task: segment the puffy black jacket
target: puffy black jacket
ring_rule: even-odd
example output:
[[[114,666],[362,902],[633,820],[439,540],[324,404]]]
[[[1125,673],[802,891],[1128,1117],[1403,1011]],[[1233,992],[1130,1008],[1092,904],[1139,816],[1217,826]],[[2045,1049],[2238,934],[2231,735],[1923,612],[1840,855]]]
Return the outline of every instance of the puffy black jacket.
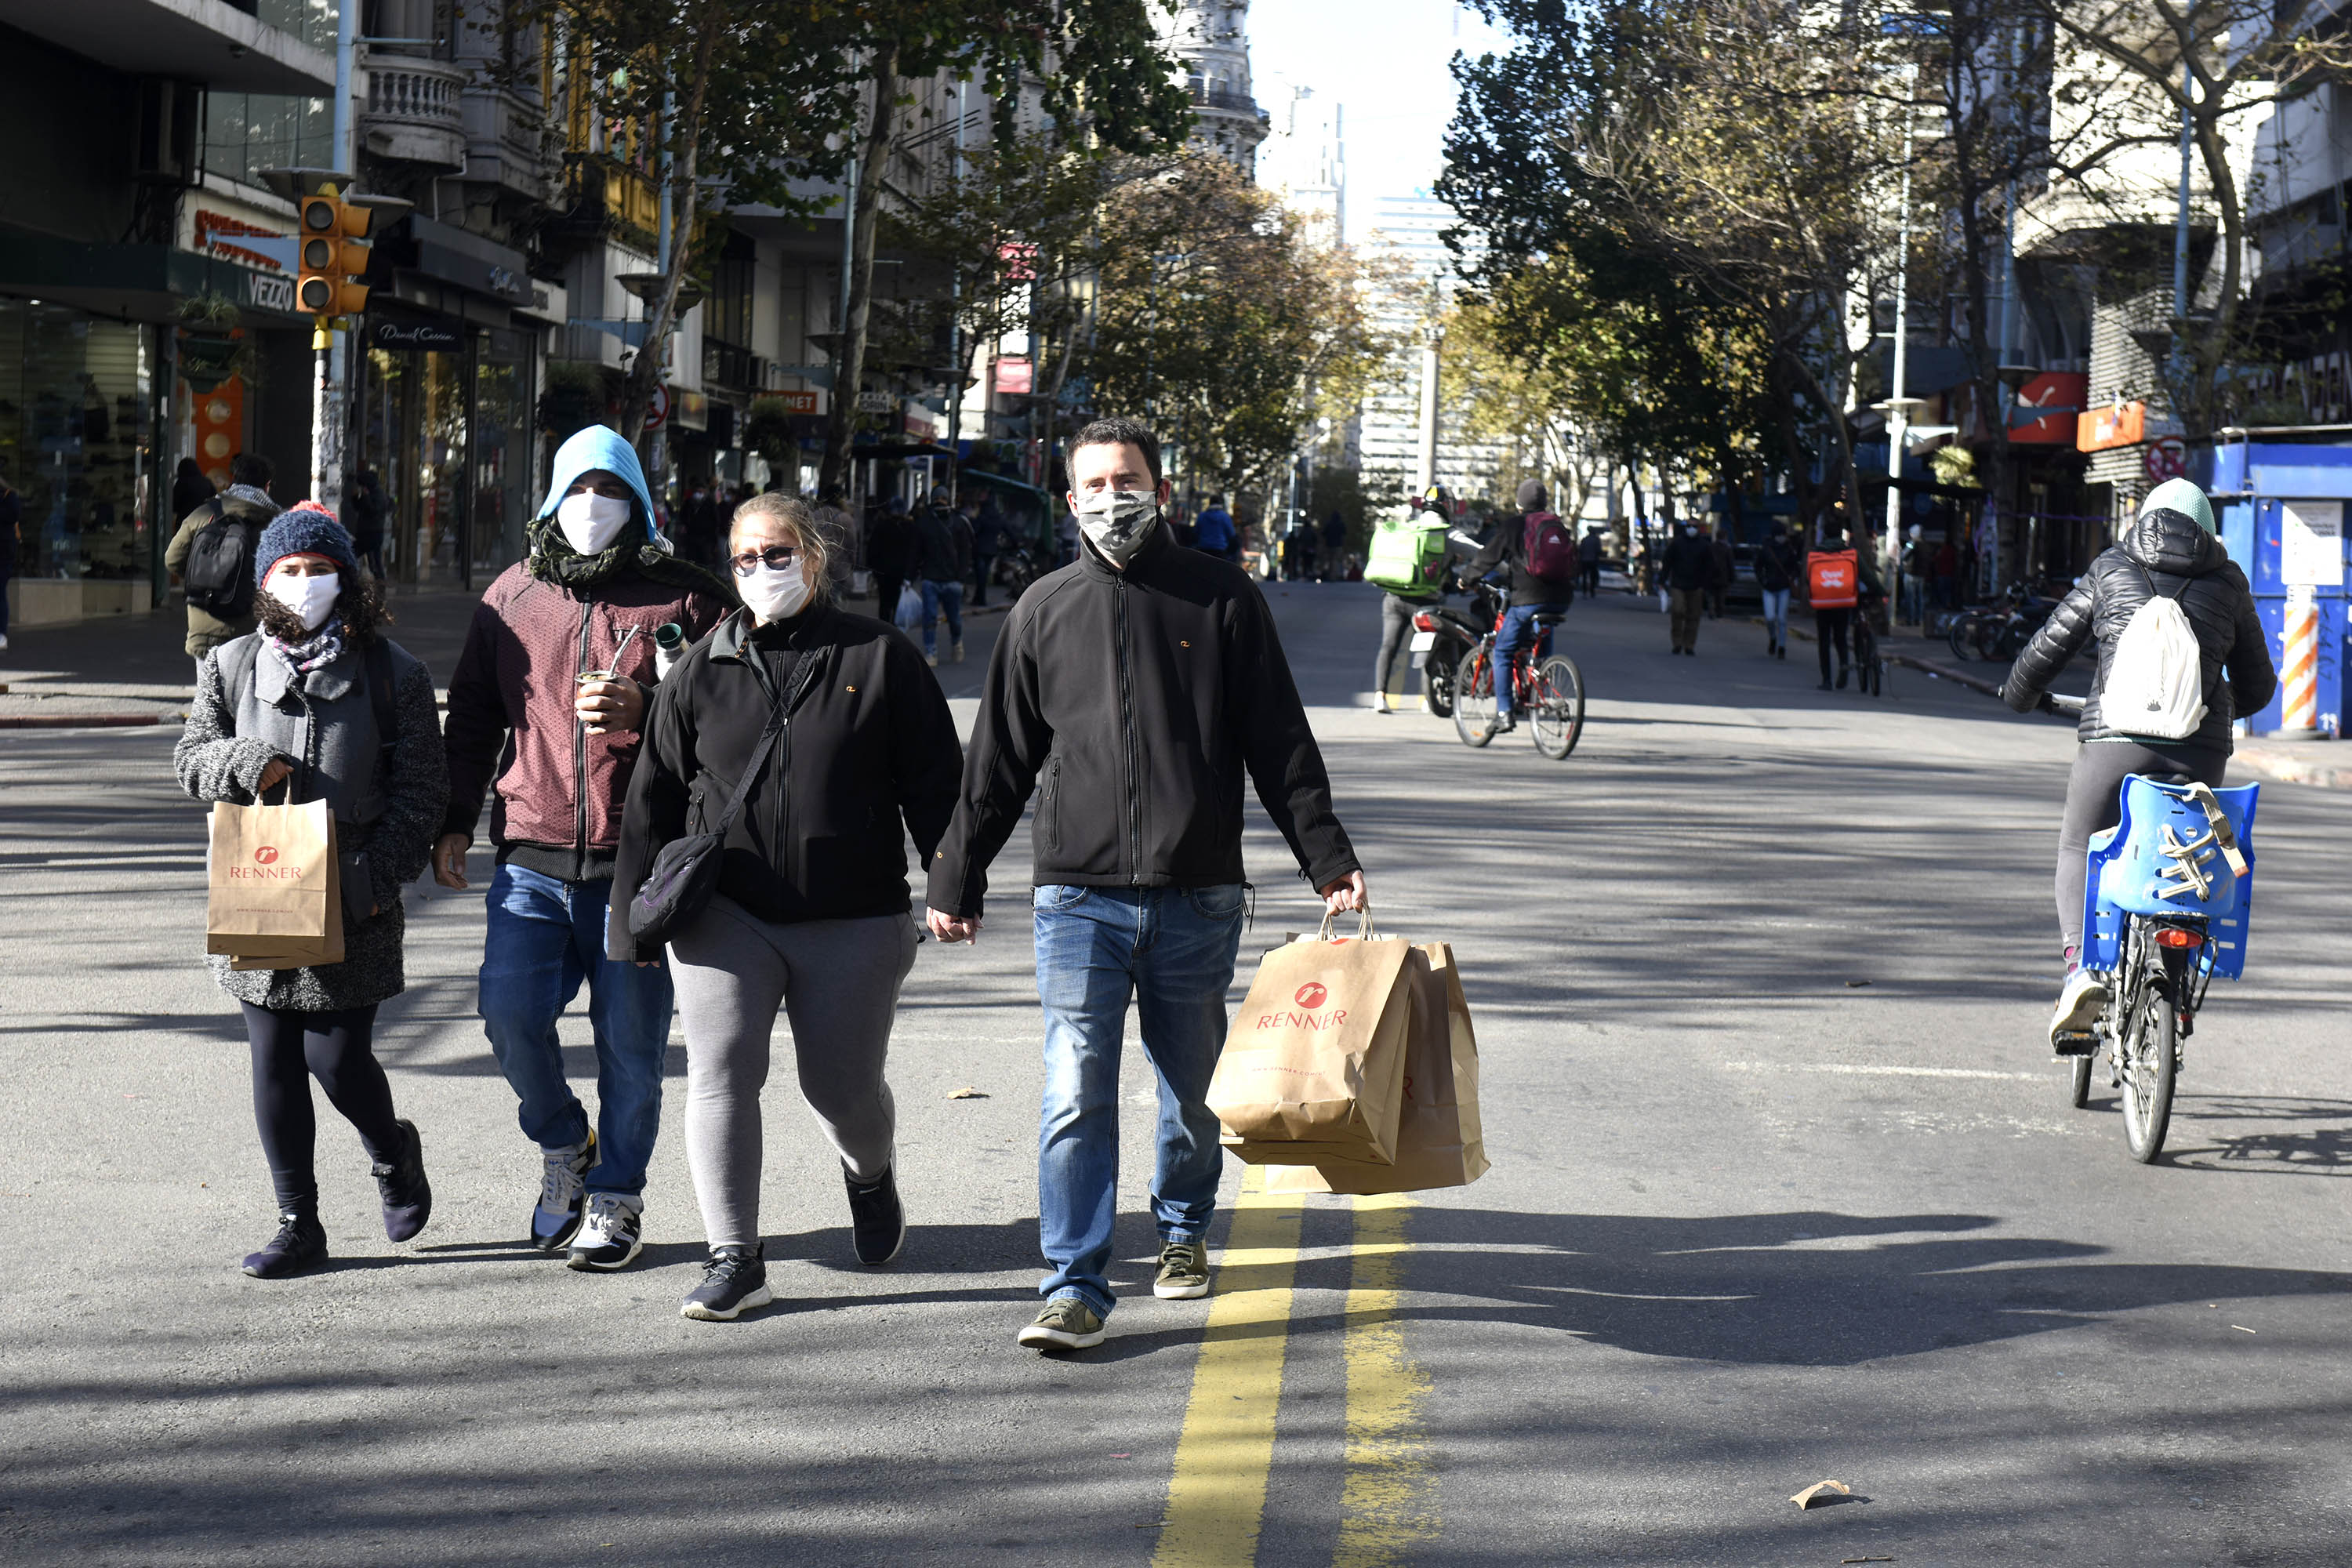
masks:
[[[910,834],[921,860],[929,860],[954,809],[963,758],[945,697],[916,647],[892,626],[821,605],[787,626],[751,633],[748,612],[738,610],[685,655],[656,690],[631,785],[614,867],[606,950],[613,960],[656,960],[659,948],[642,949],[627,928],[626,910],[663,846],[681,837],[713,830],[759,740],[771,709],[771,683],[781,674],[791,696],[786,731],[728,836],[719,889],[761,919],[779,923],[900,913],[910,909],[905,842]]]
[[[1661,564],[1670,588],[1685,591],[1728,585],[1718,580],[1719,566],[1712,541],[1695,531],[1678,532],[1666,545]]]
[[[1119,572],[1085,546],[1077,561],[1041,578],[1017,601],[993,649],[968,756],[961,804],[930,869],[929,905],[965,918],[981,914],[989,864],[1009,838],[1033,790],[1043,779],[1033,826],[1034,880],[1041,885],[1194,888],[1244,882],[1242,783],[1244,771],[1310,882],[1319,889],[1360,868],[1331,805],[1328,775],[1265,601],[1242,569],[1219,556],[1177,546],[1165,527]]]
[[[2233,718],[2257,711],[2269,702],[2277,687],[2276,674],[2246,577],[2218,542],[2184,513],[2161,509],[2137,520],[2118,544],[2102,552],[2015,660],[2001,695],[2015,710],[2028,711],[2089,638],[2097,639],[2097,668],[2077,731],[2084,742],[2122,735],[2103,721],[2100,697],[2106,685],[2112,649],[2134,614],[2158,591],[2178,599],[2200,646],[2202,688],[2208,713],[2195,734],[2179,743],[2230,752]]]

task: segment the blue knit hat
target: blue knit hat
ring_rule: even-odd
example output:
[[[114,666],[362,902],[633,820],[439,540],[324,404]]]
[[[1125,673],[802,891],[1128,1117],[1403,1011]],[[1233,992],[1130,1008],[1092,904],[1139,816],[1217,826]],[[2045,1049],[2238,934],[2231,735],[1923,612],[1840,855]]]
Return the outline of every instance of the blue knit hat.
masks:
[[[346,581],[355,581],[361,574],[351,538],[333,513],[313,500],[304,500],[273,518],[263,530],[255,554],[255,580],[257,587],[278,561],[291,554],[314,553],[335,560]]]

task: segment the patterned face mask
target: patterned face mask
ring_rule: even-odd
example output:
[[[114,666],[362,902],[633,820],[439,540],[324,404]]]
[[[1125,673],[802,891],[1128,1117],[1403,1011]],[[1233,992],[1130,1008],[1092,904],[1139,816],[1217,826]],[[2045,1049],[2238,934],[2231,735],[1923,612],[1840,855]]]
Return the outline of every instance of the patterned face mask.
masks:
[[[1125,490],[1099,490],[1080,496],[1076,511],[1077,522],[1085,536],[1111,564],[1123,567],[1150,537],[1160,517],[1155,493],[1149,491]]]

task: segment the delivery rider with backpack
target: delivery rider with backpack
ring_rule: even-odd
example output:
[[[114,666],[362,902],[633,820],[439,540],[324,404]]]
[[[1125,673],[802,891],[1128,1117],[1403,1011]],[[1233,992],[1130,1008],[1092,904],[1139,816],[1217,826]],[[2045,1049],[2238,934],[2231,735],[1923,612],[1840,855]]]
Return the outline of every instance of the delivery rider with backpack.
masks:
[[[1385,590],[1382,605],[1382,634],[1375,666],[1375,712],[1391,713],[1391,683],[1399,658],[1405,653],[1415,613],[1442,599],[1449,521],[1444,492],[1440,487],[1426,500],[1416,499],[1401,517],[1382,518],[1374,529],[1365,568],[1365,580]]]
[[[1493,658],[1497,733],[1515,729],[1509,669],[1519,649],[1537,641],[1541,634],[1533,624],[1539,612],[1563,613],[1573,606],[1578,566],[1575,543],[1565,522],[1549,510],[1548,490],[1540,479],[1529,479],[1519,484],[1515,497],[1522,516],[1517,527],[1505,521],[1471,566],[1472,574],[1482,575],[1507,564],[1509,578],[1507,605],[1497,631]]]
[[[2153,490],[2121,540],[2099,556],[2015,660],[2001,695],[2015,710],[2054,710],[2047,691],[2084,644],[2096,642],[2096,668],[2082,713],[2061,828],[2055,889],[2067,974],[2051,1025],[2052,1037],[2088,1031],[2107,1000],[2104,976],[2079,967],[2089,838],[2119,822],[2119,787],[2127,773],[2220,785],[2232,746],[2232,721],[2264,708],[2277,689],[2276,673],[2246,577],[2220,544],[2209,500],[2192,482],[2176,478]]]
[[[255,632],[255,553],[263,527],[281,510],[269,494],[273,466],[259,454],[241,453],[232,461],[230,488],[188,512],[165,552],[165,565],[185,587],[188,633],[184,648],[199,664],[215,647]]]

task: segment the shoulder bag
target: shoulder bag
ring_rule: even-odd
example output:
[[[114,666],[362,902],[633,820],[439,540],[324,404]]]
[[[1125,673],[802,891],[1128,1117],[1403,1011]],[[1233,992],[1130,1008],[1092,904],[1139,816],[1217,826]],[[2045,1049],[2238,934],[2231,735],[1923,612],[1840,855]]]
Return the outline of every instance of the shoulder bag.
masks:
[[[762,772],[785,727],[791,696],[776,692],[767,721],[714,830],[673,840],[661,849],[627,910],[631,935],[648,944],[666,943],[703,912],[717,890],[726,839],[756,780]]]

